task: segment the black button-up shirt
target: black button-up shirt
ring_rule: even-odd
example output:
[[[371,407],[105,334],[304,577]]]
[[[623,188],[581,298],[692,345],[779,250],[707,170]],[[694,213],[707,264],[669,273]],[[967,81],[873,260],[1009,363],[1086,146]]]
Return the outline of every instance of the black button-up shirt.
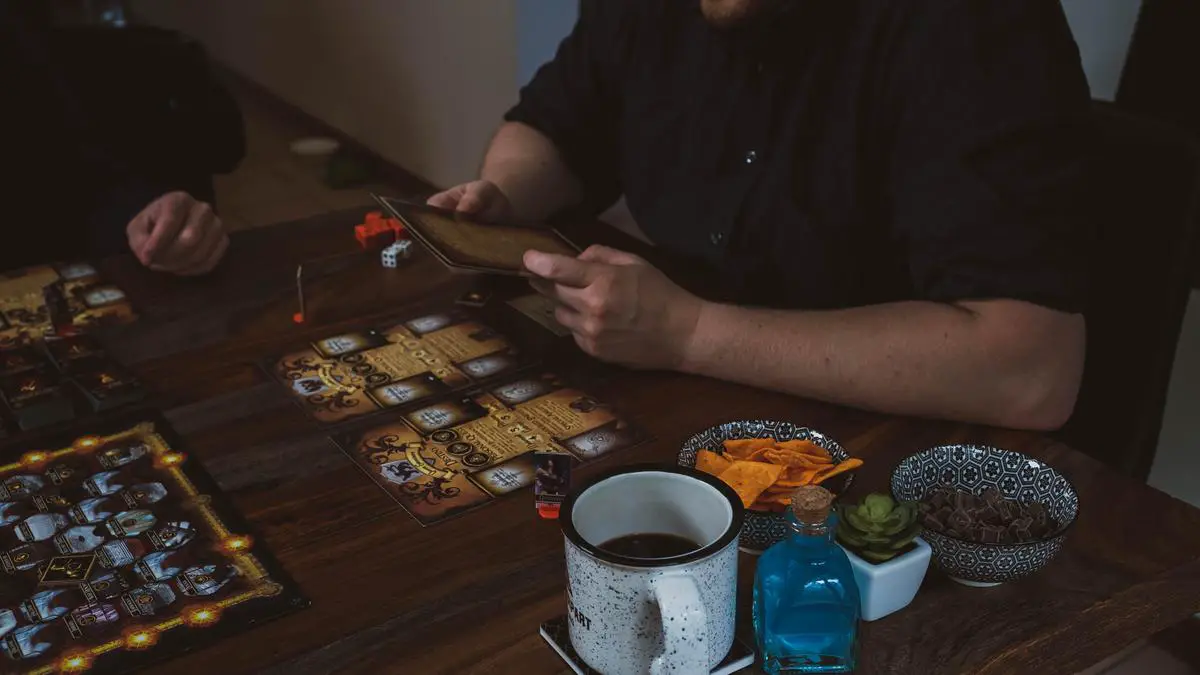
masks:
[[[724,282],[730,301],[793,308],[835,308],[907,299],[947,300],[1013,298],[1075,313],[1083,307],[1084,259],[1090,236],[1084,166],[1089,97],[1079,55],[1058,2],[1042,0],[790,0],[742,27],[723,30],[710,25],[699,11],[699,0],[583,0],[581,18],[552,61],[539,71],[505,119],[529,124],[549,137],[585,187],[587,208],[597,214],[623,194],[638,225],[662,250],[690,259]]]

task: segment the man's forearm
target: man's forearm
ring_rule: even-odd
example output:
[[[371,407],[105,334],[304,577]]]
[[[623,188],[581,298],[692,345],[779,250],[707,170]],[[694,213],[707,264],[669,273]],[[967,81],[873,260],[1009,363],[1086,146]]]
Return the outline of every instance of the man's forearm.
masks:
[[[563,161],[556,147],[544,134],[529,126],[509,121],[500,127],[486,154],[480,177],[497,185],[507,197],[512,206],[514,219],[521,222],[543,222],[558,212],[579,203],[583,195],[581,184]]]
[[[1073,408],[1083,364],[1083,319],[1012,301],[995,301],[952,305],[923,302],[906,302],[834,311],[778,311],[705,304],[681,366],[681,370],[856,407],[897,414],[955,419],[1016,428],[1054,429],[1062,424]]]

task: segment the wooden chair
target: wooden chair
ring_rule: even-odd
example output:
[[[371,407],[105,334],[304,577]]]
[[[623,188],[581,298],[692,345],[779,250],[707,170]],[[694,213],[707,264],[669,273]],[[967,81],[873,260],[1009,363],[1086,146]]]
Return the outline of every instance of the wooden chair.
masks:
[[[1095,115],[1100,147],[1094,192],[1099,220],[1099,237],[1092,258],[1092,294],[1085,313],[1088,321],[1087,362],[1076,412],[1058,437],[1126,474],[1143,480],[1148,476],[1155,456],[1175,354],[1190,291],[1190,268],[1200,220],[1200,145],[1192,134],[1164,123],[1124,113],[1107,104],[1096,104]]]

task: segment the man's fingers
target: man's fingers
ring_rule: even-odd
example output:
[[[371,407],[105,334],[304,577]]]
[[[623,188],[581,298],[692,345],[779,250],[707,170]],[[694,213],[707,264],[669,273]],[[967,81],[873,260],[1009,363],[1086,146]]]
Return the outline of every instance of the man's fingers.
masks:
[[[216,240],[216,244],[199,263],[186,270],[180,272],[181,275],[190,276],[202,275],[212,271],[221,261],[228,249],[230,242],[229,237],[222,232]]]
[[[143,265],[149,266],[153,262],[145,254],[146,245],[152,230],[153,222],[147,211],[142,211],[127,225],[127,237],[130,250]]]
[[[194,247],[184,262],[179,265],[179,273],[187,275],[202,274],[210,270],[216,264],[211,262],[217,250],[227,238],[223,228],[218,220],[214,218],[205,228],[204,238],[201,244]],[[187,233],[186,228],[183,234]]]
[[[589,308],[585,298],[585,291],[581,289],[563,286],[547,280],[538,278],[530,279],[530,285],[540,294],[576,311],[585,311]]]
[[[183,193],[172,193],[158,200],[157,209],[151,209],[152,228],[139,256],[144,262],[160,262],[159,259],[173,243],[180,231],[186,224],[191,198]]]
[[[644,260],[638,256],[627,252],[599,245],[592,245],[579,255],[578,259],[584,261],[601,263],[613,265],[632,265],[643,264]]]
[[[427,200],[427,204],[434,207],[452,210],[456,208],[464,192],[465,186],[460,185],[434,195]]]
[[[559,284],[579,288],[584,288],[594,281],[602,267],[593,263],[557,254],[551,254],[530,250],[524,254],[523,261],[526,269],[539,277],[553,281]]]
[[[586,319],[582,314],[560,304],[555,310],[555,318],[558,323],[576,335],[581,335],[584,331],[584,324]]]
[[[180,273],[202,263],[205,258],[216,246],[223,232],[219,221],[208,204],[197,202],[189,209],[184,226],[180,229],[173,242],[157,256],[157,261],[173,271]]]

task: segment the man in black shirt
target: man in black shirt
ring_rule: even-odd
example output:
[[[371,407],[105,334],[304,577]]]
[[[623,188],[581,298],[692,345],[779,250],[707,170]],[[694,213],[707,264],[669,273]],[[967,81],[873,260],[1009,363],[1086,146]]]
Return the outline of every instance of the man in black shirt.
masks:
[[[728,290],[726,298],[696,298],[636,256],[595,246],[575,259],[529,251],[525,261],[540,291],[561,303],[557,315],[584,351],[632,367],[670,368],[886,412],[1040,429],[1058,428],[1072,413],[1084,363],[1084,260],[1091,232],[1081,211],[1089,95],[1078,53],[1059,3],[1045,0],[599,0],[584,2],[576,28],[523,92],[488,150],[480,179],[434,196],[430,203],[503,220],[542,221],[576,208],[596,215],[623,195],[640,229],[664,252],[690,261]]]

